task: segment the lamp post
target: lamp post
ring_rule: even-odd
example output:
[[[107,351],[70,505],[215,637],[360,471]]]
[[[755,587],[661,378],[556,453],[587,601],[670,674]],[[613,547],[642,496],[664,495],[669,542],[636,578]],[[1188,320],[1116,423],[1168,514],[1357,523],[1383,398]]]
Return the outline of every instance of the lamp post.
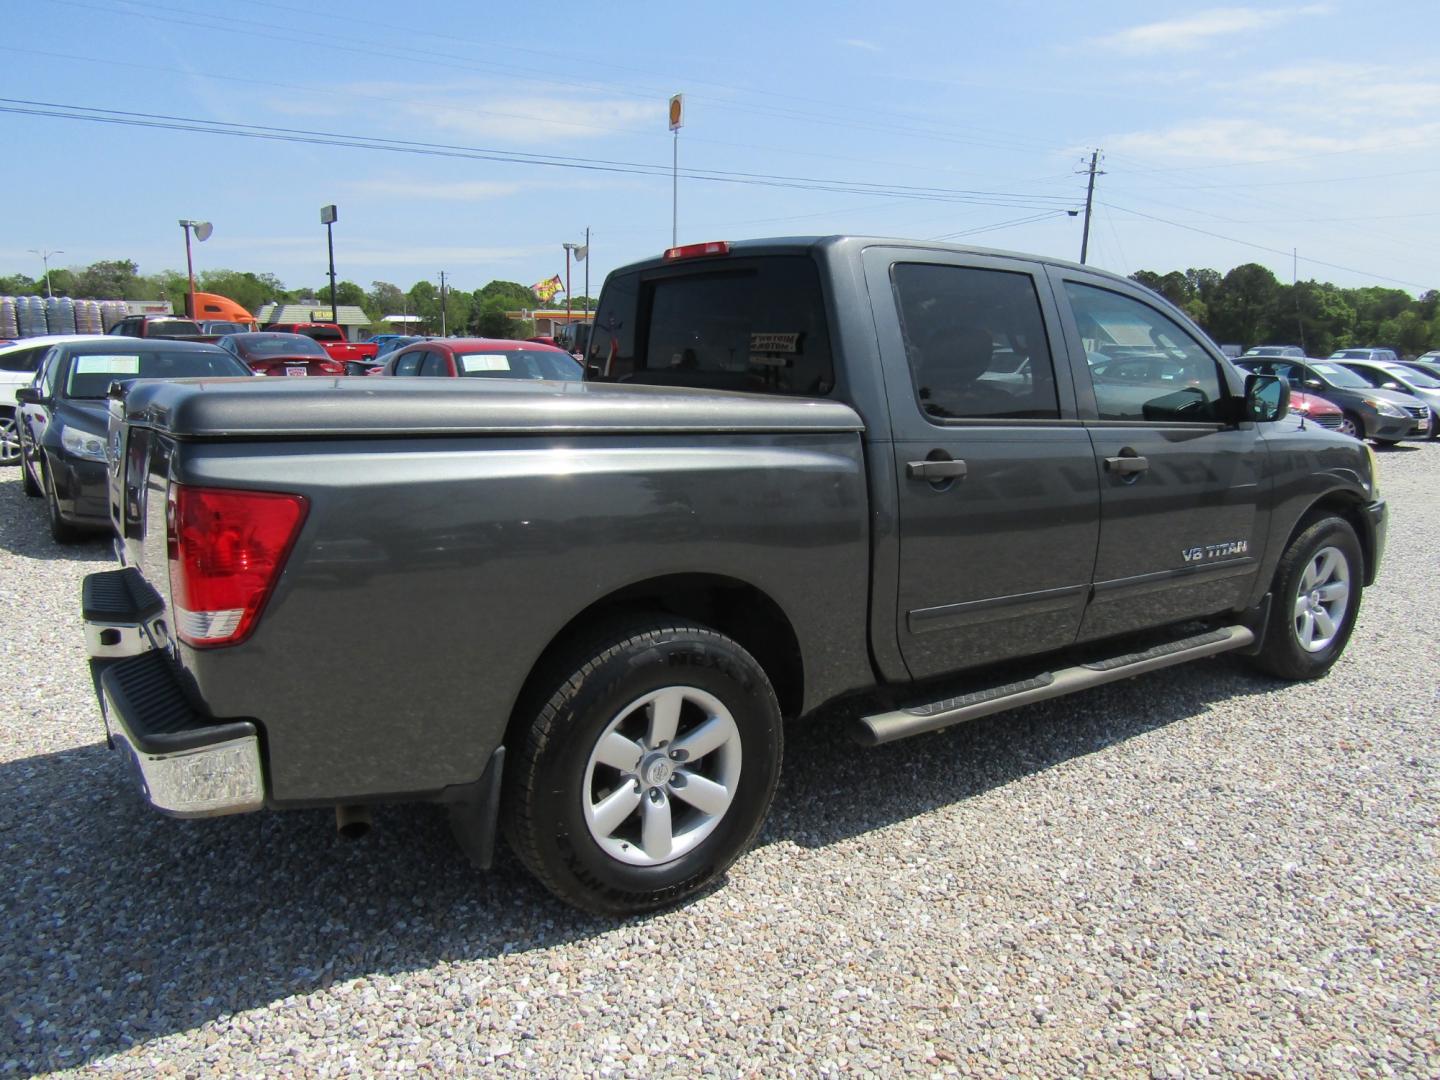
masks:
[[[338,218],[337,207],[333,204],[321,207],[321,220],[327,229],[328,261],[330,285],[331,311],[332,320],[339,326],[336,278],[334,262],[333,239],[333,224]]]
[[[65,253],[60,250],[38,249],[28,249],[29,252],[39,255],[42,259],[44,267],[44,275],[47,298],[53,296],[48,267],[48,259],[53,256]]]
[[[213,227],[212,223],[182,219],[178,222],[185,234],[186,244],[188,287],[185,304],[185,314],[193,319],[195,312],[195,305],[194,301],[195,287],[190,236],[193,228],[196,240],[203,242],[212,235]]]

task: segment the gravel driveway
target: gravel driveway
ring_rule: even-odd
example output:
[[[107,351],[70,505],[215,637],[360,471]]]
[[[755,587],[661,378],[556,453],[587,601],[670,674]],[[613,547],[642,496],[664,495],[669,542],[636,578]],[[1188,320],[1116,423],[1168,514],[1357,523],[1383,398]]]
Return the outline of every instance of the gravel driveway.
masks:
[[[0,1075],[67,1069],[134,1075],[324,1075],[354,1072],[529,1070],[541,1075],[1178,1075],[1232,1072],[1264,1076],[1440,1074],[1440,864],[1437,859],[1440,638],[1440,444],[1383,452],[1380,467],[1392,514],[1386,569],[1366,598],[1349,652],[1325,681],[1281,686],[1221,657],[870,751],[821,726],[793,730],[776,809],[756,848],[736,865],[724,887],[672,913],[617,923],[576,914],[541,891],[506,853],[489,875],[470,871],[454,851],[442,816],[428,807],[381,809],[366,841],[337,842],[332,815],[318,810],[179,823],[144,809],[101,736],[78,625],[79,578],[107,563],[99,542],[62,551],[48,540],[39,503],[23,498],[16,469],[0,473]]]

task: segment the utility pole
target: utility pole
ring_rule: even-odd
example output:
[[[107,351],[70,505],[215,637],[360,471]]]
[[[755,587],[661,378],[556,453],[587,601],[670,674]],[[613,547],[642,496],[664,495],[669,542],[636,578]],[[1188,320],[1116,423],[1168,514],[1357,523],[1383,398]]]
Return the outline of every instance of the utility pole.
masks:
[[[1297,325],[1301,348],[1308,356],[1308,350],[1306,346],[1303,319],[1301,308],[1300,295],[1298,289],[1298,248],[1292,248],[1292,293],[1295,299]]]
[[[1097,171],[1100,150],[1096,149],[1092,153],[1088,168],[1088,175],[1087,192],[1084,215],[1084,221],[1080,259],[1080,264],[1086,264],[1088,251],[1088,240],[1091,222],[1095,176],[1104,175],[1103,171]]]
[[[442,337],[448,337],[448,331],[446,317],[446,272],[442,270],[439,274],[440,280],[440,308]]]
[[[585,293],[586,309],[587,317],[590,312],[589,281],[589,257],[590,231],[587,226],[585,233]]]

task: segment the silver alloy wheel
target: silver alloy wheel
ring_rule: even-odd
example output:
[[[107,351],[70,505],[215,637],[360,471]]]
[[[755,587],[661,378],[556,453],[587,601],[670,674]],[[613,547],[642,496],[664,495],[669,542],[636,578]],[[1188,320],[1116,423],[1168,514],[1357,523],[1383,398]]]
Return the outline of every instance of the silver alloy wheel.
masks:
[[[590,755],[582,784],[582,808],[591,836],[608,855],[629,865],[656,866],[678,859],[708,837],[722,821],[734,798],[741,772],[741,735],[728,708],[717,697],[692,686],[668,686],[648,694],[624,707],[604,729]]]
[[[1349,413],[1343,413],[1341,419],[1340,425],[1337,430],[1342,434],[1348,435],[1357,438],[1363,438],[1363,433]]]
[[[17,464],[20,460],[21,451],[19,437],[18,419],[14,413],[0,415],[0,466],[7,466]]]
[[[1310,559],[1301,577],[1294,605],[1293,624],[1296,638],[1301,648],[1309,652],[1319,652],[1331,645],[1343,624],[1350,597],[1350,566],[1345,554],[1333,545],[1319,549]]]

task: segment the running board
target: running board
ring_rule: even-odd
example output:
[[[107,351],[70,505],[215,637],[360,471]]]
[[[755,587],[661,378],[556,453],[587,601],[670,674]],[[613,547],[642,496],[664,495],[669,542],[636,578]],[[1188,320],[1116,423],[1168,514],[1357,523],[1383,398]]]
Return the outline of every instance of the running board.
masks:
[[[1185,662],[1248,646],[1256,640],[1250,628],[1236,625],[1186,638],[1142,651],[1049,672],[1028,679],[932,703],[859,718],[853,734],[857,742],[872,746],[943,728],[1035,702],[1046,700]]]

